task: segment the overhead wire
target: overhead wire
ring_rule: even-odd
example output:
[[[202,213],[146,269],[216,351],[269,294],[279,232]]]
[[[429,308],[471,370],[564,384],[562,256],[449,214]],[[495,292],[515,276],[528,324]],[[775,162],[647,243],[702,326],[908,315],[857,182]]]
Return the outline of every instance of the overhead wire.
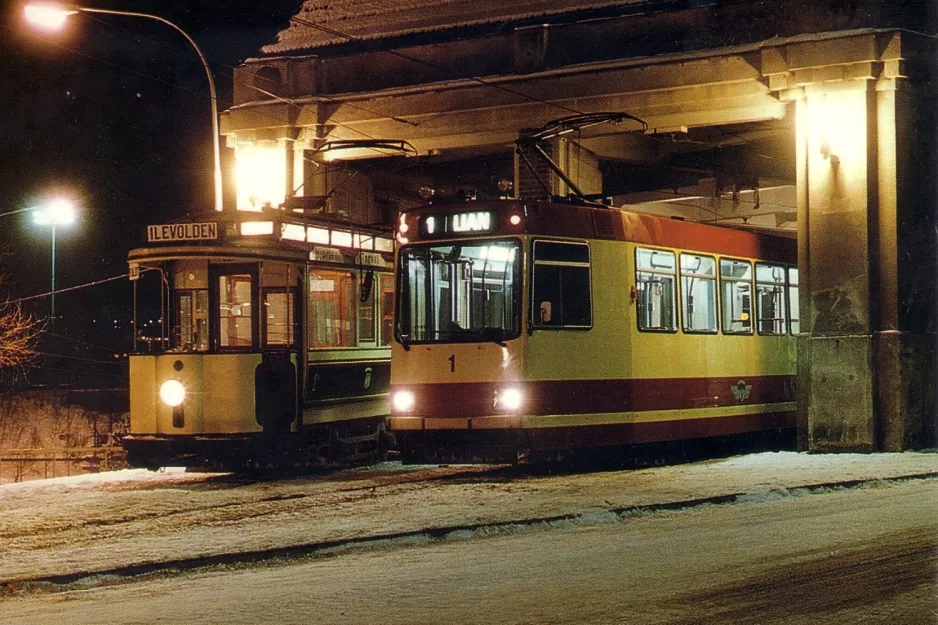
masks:
[[[6,301],[10,304],[15,304],[27,301],[49,297],[54,293],[57,295],[63,293],[98,285],[129,277],[130,273],[125,273],[120,275],[98,280],[83,284],[38,294]]]

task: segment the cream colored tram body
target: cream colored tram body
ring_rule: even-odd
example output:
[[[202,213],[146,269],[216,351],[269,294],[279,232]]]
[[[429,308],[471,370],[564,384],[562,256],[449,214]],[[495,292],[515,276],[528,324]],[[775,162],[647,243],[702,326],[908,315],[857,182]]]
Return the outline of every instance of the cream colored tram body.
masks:
[[[795,427],[795,334],[799,333],[796,244],[793,239],[570,203],[506,201],[427,206],[402,213],[397,226],[397,304],[392,359],[390,426],[405,460],[507,461],[593,448],[791,429]]]
[[[146,246],[130,251],[129,261],[134,287],[136,348],[130,359],[130,432],[123,440],[131,465],[151,467],[178,465],[232,469],[283,464],[300,465],[366,461],[380,453],[388,405],[393,282],[393,242],[389,234],[324,219],[305,218],[282,210],[262,213],[213,214],[179,223],[148,226]]]

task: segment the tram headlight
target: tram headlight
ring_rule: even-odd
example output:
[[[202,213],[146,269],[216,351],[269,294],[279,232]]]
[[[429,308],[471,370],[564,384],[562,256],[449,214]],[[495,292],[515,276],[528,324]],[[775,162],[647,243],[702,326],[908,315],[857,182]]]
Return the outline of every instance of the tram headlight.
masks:
[[[394,392],[392,399],[393,406],[396,412],[401,413],[406,413],[412,411],[415,405],[415,397],[413,392],[406,390],[402,390]]]
[[[523,401],[523,396],[519,388],[509,387],[498,391],[495,397],[495,407],[503,411],[514,412],[520,409]]]
[[[178,380],[172,379],[162,383],[159,392],[160,398],[167,406],[175,408],[180,405],[184,401],[186,393],[185,388]]]

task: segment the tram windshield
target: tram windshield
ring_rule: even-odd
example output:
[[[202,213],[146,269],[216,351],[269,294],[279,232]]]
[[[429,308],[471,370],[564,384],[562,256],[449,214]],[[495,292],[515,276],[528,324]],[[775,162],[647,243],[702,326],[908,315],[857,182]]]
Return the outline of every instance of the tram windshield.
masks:
[[[414,342],[423,343],[501,341],[516,337],[520,331],[521,277],[521,245],[519,240],[481,240],[447,244],[418,245],[401,250],[398,272],[399,289],[397,338],[405,345]]]

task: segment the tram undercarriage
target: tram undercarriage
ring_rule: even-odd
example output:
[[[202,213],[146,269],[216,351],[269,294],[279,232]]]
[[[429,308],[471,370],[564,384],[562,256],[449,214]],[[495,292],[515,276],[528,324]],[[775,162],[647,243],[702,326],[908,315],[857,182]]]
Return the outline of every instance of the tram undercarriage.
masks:
[[[306,426],[299,432],[275,433],[225,434],[188,436],[150,434],[144,435],[128,435],[122,441],[131,466],[155,469],[168,466],[184,466],[191,469],[226,471],[290,468],[332,468],[377,462],[388,452],[391,439],[382,416],[351,422]]]
[[[689,419],[657,423],[528,428],[431,430],[432,425],[426,429],[412,431],[395,429],[394,434],[401,461],[410,464],[450,462],[457,463],[506,463],[513,464],[573,460],[591,455],[598,459],[605,454],[619,456],[635,453],[638,448],[659,445],[662,449],[672,442],[709,441],[711,445],[736,437],[752,435],[767,442],[792,439],[796,428],[796,414],[789,409],[760,414],[706,419]]]

